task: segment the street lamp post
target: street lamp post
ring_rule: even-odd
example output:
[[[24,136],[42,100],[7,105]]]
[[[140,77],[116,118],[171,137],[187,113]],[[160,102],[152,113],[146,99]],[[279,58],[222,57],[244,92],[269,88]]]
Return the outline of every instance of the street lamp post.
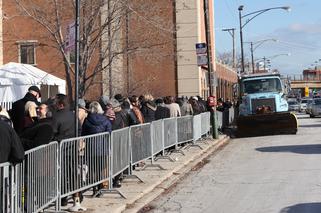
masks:
[[[239,15],[239,22],[240,34],[241,52],[241,58],[242,70],[241,70],[244,74],[245,69],[244,60],[243,41],[243,34],[242,29],[252,20],[256,17],[266,12],[271,10],[280,9],[288,11],[290,11],[290,7],[288,6],[278,7],[274,7],[260,10],[256,11],[243,15],[242,14],[242,13],[244,6],[242,5],[238,7]],[[242,23],[242,19],[246,17],[248,17],[250,18],[246,20],[244,24]]]
[[[75,28],[75,92],[74,96],[75,110],[75,118],[74,120],[75,124],[75,128],[74,133],[75,131],[75,137],[78,137],[78,117],[79,113],[78,111],[79,87],[79,72],[80,52],[80,0],[76,0],[76,6]]]

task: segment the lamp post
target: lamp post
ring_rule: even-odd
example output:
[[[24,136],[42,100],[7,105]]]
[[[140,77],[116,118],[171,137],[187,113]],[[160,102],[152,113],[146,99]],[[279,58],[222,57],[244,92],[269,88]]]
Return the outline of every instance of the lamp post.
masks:
[[[79,74],[80,54],[80,10],[80,0],[76,0],[76,6],[75,28],[75,96],[74,94],[75,100],[74,99],[75,107],[75,131],[75,137],[78,137],[78,117],[79,113],[78,111],[79,87]]]
[[[256,17],[268,11],[273,10],[280,9],[288,11],[290,11],[290,7],[289,6],[275,7],[264,9],[256,11],[243,15],[242,14],[242,13],[244,6],[242,5],[238,7],[239,15],[239,22],[240,34],[241,52],[241,60],[242,68],[241,70],[244,74],[245,69],[244,60],[243,41],[243,34],[242,29],[252,20]],[[242,19],[246,17],[250,18],[246,20],[244,24],[242,23]]]

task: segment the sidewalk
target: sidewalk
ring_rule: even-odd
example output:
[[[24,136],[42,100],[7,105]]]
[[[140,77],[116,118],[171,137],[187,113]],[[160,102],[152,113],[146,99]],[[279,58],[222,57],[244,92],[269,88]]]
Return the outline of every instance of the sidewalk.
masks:
[[[114,213],[123,212],[129,213],[136,212],[146,205],[162,193],[168,189],[187,173],[199,164],[204,159],[227,142],[230,138],[222,134],[218,140],[206,140],[203,142],[196,142],[203,148],[202,150],[198,147],[192,147],[184,150],[185,156],[179,153],[174,153],[170,156],[177,161],[172,162],[167,159],[160,159],[154,163],[160,165],[167,170],[161,170],[156,167],[149,167],[142,171],[134,170],[134,175],[136,175],[144,181],[144,183],[140,183],[138,179],[125,179],[122,183],[122,187],[118,190],[128,198],[126,200],[119,195],[113,194],[105,194],[99,198],[93,198],[90,196],[85,194],[85,198],[82,205],[87,208],[87,212],[110,212]]]

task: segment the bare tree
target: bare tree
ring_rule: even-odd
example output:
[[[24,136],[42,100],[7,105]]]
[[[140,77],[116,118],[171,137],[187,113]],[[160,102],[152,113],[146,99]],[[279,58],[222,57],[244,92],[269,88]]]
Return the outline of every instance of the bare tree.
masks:
[[[102,91],[99,93],[107,93],[110,95],[114,95],[116,91],[121,91],[129,82],[129,75],[126,81],[126,73],[124,69],[124,61],[130,58],[138,55],[146,57],[150,57],[157,52],[155,49],[166,44],[161,36],[153,37],[156,32],[160,35],[162,30],[167,29],[172,30],[173,26],[167,22],[160,20],[159,17],[146,18],[143,11],[147,11],[152,8],[156,11],[159,9],[152,2],[146,3],[142,1],[116,0],[81,0],[80,31],[80,53],[79,76],[79,96],[83,97],[92,86],[102,85]],[[75,72],[72,59],[71,61],[72,51],[66,49],[67,43],[67,27],[74,21],[75,0],[13,0],[16,4],[20,16],[31,18],[36,23],[37,27],[42,28],[48,37],[48,45],[57,50],[60,54],[63,62],[67,84],[69,97],[72,97],[73,80]],[[141,20],[150,22],[163,29],[147,28],[139,35],[135,35],[130,32],[127,24],[134,23],[135,18]],[[126,90],[134,90],[138,85],[133,84]],[[142,27],[143,25],[136,24],[135,27]],[[156,78],[152,74],[149,80]],[[158,57],[167,57],[159,54]],[[131,69],[128,64],[126,69]]]

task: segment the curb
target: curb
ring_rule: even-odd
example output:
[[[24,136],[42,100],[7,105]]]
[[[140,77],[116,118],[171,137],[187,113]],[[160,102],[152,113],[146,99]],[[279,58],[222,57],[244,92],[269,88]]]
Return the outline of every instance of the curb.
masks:
[[[137,197],[127,202],[126,206],[122,206],[116,210],[117,212],[130,213],[138,212],[145,207],[152,201],[162,194],[169,190],[180,180],[185,177],[187,173],[191,171],[204,161],[207,158],[216,151],[228,143],[230,138],[228,136],[224,136],[220,138],[213,142],[215,143],[211,143],[206,147],[202,151],[186,162],[184,162],[181,166],[177,166],[171,173],[165,176],[159,181],[147,188]]]

